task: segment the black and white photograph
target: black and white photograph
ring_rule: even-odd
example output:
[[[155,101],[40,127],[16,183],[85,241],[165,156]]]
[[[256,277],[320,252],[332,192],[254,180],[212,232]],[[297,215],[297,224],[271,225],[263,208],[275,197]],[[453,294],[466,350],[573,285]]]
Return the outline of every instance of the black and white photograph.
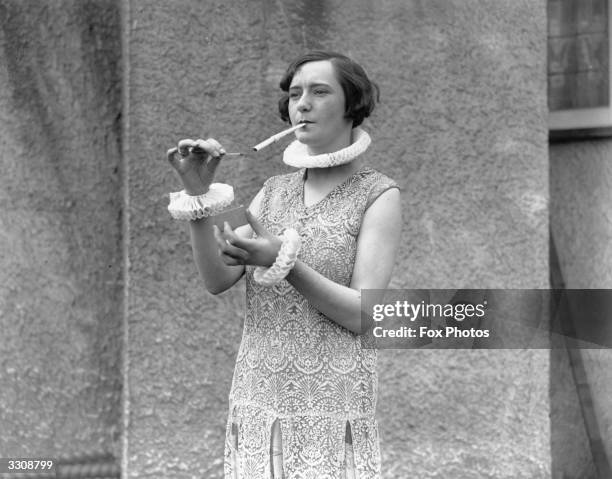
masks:
[[[0,233],[0,479],[612,479],[612,14],[610,0],[0,0],[0,155],[2,159]]]

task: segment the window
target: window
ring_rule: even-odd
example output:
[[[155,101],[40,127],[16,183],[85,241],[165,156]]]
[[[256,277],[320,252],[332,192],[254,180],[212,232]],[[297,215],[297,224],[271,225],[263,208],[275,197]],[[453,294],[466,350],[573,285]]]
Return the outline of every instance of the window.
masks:
[[[548,0],[548,91],[549,125],[551,133],[572,130],[582,130],[583,134],[612,134],[612,111],[610,102],[612,95],[610,51],[611,51],[610,26],[611,20],[609,0]]]

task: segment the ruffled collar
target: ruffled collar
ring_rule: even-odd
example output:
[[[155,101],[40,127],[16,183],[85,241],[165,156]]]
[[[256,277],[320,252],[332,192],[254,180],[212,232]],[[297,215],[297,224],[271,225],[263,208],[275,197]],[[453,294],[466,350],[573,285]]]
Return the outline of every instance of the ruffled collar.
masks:
[[[288,165],[299,168],[323,168],[341,165],[350,162],[365,151],[371,143],[371,139],[369,133],[358,127],[352,130],[353,143],[347,147],[331,153],[327,153],[316,155],[309,155],[306,145],[296,140],[291,143],[284,151],[283,156],[283,162]]]

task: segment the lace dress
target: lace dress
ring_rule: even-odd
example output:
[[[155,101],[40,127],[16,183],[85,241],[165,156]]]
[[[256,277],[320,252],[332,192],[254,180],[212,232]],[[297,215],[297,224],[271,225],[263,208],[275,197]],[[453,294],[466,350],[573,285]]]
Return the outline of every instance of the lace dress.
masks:
[[[231,391],[225,450],[225,479],[337,479],[349,477],[368,479],[380,477],[380,449],[375,413],[377,394],[376,350],[361,349],[359,337],[329,319],[311,306],[304,297],[285,280],[272,287],[261,286],[253,280],[253,268],[248,266],[246,274],[247,308],[242,341],[238,353]],[[265,182],[260,218],[265,227],[275,235],[287,228],[296,228],[303,239],[299,259],[333,281],[346,286],[350,285],[356,253],[356,242],[365,210],[384,191],[397,186],[392,180],[371,168],[362,168],[334,189],[319,203],[306,207],[303,201],[304,170],[271,178]],[[271,448],[273,442],[282,445],[281,474],[272,463]],[[347,476],[348,461],[354,462],[354,473]]]

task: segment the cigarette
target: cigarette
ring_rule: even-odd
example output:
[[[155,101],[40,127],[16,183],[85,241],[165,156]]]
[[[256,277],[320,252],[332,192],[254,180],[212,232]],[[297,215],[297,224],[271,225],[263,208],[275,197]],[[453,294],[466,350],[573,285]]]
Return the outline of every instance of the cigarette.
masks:
[[[245,154],[241,152],[229,152],[221,155],[222,156],[242,156]],[[205,150],[196,145],[192,147],[192,151],[201,152],[205,152]]]
[[[299,124],[282,131],[270,137],[258,144],[253,147],[253,151],[258,151],[268,146],[289,134],[306,125],[303,123],[299,123]]]

